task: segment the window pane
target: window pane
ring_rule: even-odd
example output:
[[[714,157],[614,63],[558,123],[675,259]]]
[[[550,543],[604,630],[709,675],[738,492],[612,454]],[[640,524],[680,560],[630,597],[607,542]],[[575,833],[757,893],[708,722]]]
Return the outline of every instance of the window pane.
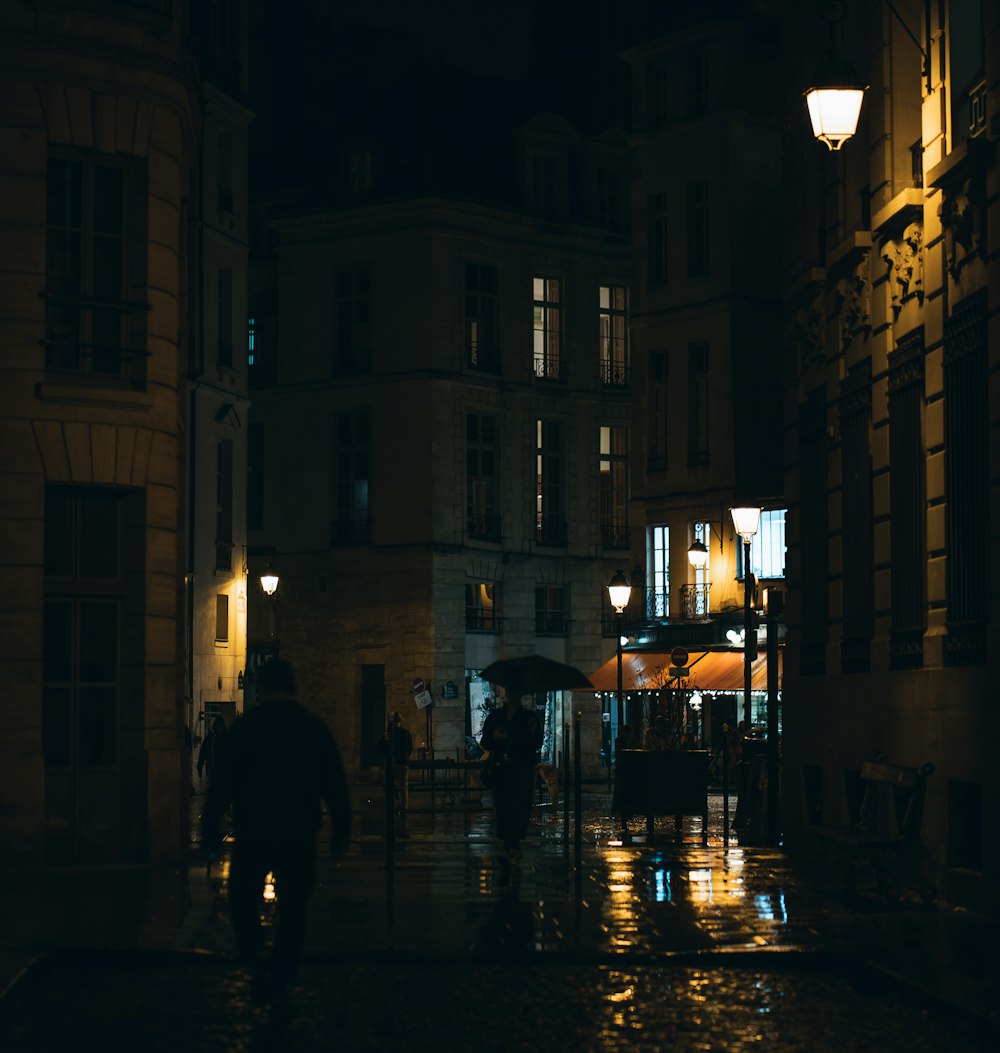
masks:
[[[113,234],[121,234],[123,229],[122,209],[123,173],[120,169],[97,166],[94,171],[94,206],[95,230]]]
[[[80,688],[79,763],[81,767],[97,767],[114,765],[116,755],[116,689],[110,686]]]
[[[68,682],[71,678],[72,634],[71,630],[72,622],[71,605],[67,602],[50,602],[45,603],[44,614],[43,653],[43,676],[46,683]]]
[[[116,603],[83,601],[80,605],[80,656],[79,661],[80,681],[84,683],[96,683],[117,680],[118,632]]]
[[[69,576],[73,574],[72,508],[70,499],[64,492],[51,488],[46,491],[44,538],[44,556],[45,572],[47,576]]]
[[[62,768],[69,767],[72,759],[71,696],[70,687],[46,687],[43,694],[43,749],[46,768]]]
[[[117,499],[105,496],[83,496],[79,500],[80,518],[80,576],[91,578],[117,578],[119,570],[118,562],[119,532],[118,526],[119,504]]]

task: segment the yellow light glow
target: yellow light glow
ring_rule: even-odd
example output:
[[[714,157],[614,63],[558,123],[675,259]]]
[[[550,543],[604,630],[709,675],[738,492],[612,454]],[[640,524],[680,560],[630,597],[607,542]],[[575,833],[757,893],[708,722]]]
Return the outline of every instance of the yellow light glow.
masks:
[[[844,143],[856,133],[864,92],[864,88],[850,87],[839,88],[826,87],[811,89],[805,94],[814,136],[820,141],[825,143],[831,151],[839,150]]]
[[[268,872],[265,879],[263,894],[263,898],[265,902],[273,902],[277,899],[273,872]]]

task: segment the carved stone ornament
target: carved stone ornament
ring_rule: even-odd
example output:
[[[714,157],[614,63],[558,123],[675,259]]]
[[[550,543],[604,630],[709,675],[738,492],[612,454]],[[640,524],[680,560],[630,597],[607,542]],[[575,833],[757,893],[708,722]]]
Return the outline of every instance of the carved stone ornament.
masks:
[[[824,354],[823,327],[825,288],[822,284],[815,288],[811,300],[796,311],[791,327],[790,342],[798,368],[798,375],[800,379],[809,369],[823,362]]]
[[[955,280],[965,264],[983,254],[984,242],[982,231],[984,211],[978,180],[970,176],[952,191],[945,190],[938,212],[944,232],[948,270]]]
[[[904,302],[915,295],[921,304],[924,296],[923,278],[923,231],[921,222],[912,222],[904,230],[900,240],[889,240],[884,246],[882,252],[882,259],[888,266],[889,289],[894,317],[898,317]]]
[[[851,273],[837,280],[835,290],[835,313],[839,319],[841,344],[842,351],[858,333],[871,331],[871,292],[869,278],[869,253],[865,252]]]

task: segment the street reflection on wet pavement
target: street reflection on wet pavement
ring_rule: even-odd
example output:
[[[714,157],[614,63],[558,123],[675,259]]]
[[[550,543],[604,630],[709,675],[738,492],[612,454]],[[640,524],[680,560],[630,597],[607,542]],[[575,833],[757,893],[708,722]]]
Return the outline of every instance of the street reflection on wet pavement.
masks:
[[[829,875],[802,872],[782,850],[722,841],[722,797],[712,795],[707,846],[698,820],[685,820],[679,841],[672,821],[632,825],[627,837],[607,811],[607,795],[587,793],[581,815],[581,868],[575,873],[573,819],[548,805],[538,808],[521,866],[507,875],[496,856],[490,808],[439,805],[429,794],[413,793],[417,805],[404,821],[389,867],[380,796],[356,786],[357,840],[339,866],[322,858],[310,913],[304,961],[288,1015],[257,1007],[250,998],[251,978],[230,964],[231,938],[225,904],[228,859],[191,869],[192,905],[173,952],[72,954],[47,957],[0,1002],[0,1048],[9,1051],[125,1046],[140,1050],[370,1049],[569,1050],[906,1050],[910,1053],[998,1049],[995,1013],[987,993],[996,976],[968,964],[971,943],[996,937],[944,905],[934,911],[843,899]],[[280,882],[260,902],[265,923],[280,906]]]

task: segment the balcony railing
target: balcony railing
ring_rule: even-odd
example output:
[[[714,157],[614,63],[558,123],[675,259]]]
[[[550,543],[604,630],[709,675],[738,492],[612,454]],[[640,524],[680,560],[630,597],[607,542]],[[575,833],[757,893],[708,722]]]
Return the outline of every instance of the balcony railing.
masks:
[[[498,345],[480,343],[467,346],[467,360],[470,368],[495,374],[500,374],[500,350]]]
[[[565,379],[561,371],[559,358],[552,358],[534,357],[534,377],[538,379],[553,381],[561,381]]]
[[[567,636],[569,620],[564,611],[536,611],[535,618],[535,634],[541,636]]]
[[[498,513],[477,513],[469,512],[467,519],[467,531],[469,538],[484,541],[500,541],[502,537],[502,516]]]
[[[630,546],[630,528],[626,525],[614,523],[603,523],[602,528],[602,545],[605,549],[628,550]]]
[[[710,607],[709,602],[711,583],[682,584],[680,591],[681,607],[681,618],[687,620],[705,619],[709,617]]]
[[[610,387],[629,388],[631,381],[631,369],[626,363],[603,361],[601,365],[601,384]]]
[[[499,634],[501,629],[501,616],[494,610],[487,610],[479,608],[466,607],[465,628],[466,632],[474,633]]]
[[[567,525],[565,520],[561,517],[538,512],[536,523],[536,540],[538,544],[556,547],[565,547],[567,543]]]
[[[657,620],[669,618],[669,590],[647,589],[645,597],[646,618]]]

